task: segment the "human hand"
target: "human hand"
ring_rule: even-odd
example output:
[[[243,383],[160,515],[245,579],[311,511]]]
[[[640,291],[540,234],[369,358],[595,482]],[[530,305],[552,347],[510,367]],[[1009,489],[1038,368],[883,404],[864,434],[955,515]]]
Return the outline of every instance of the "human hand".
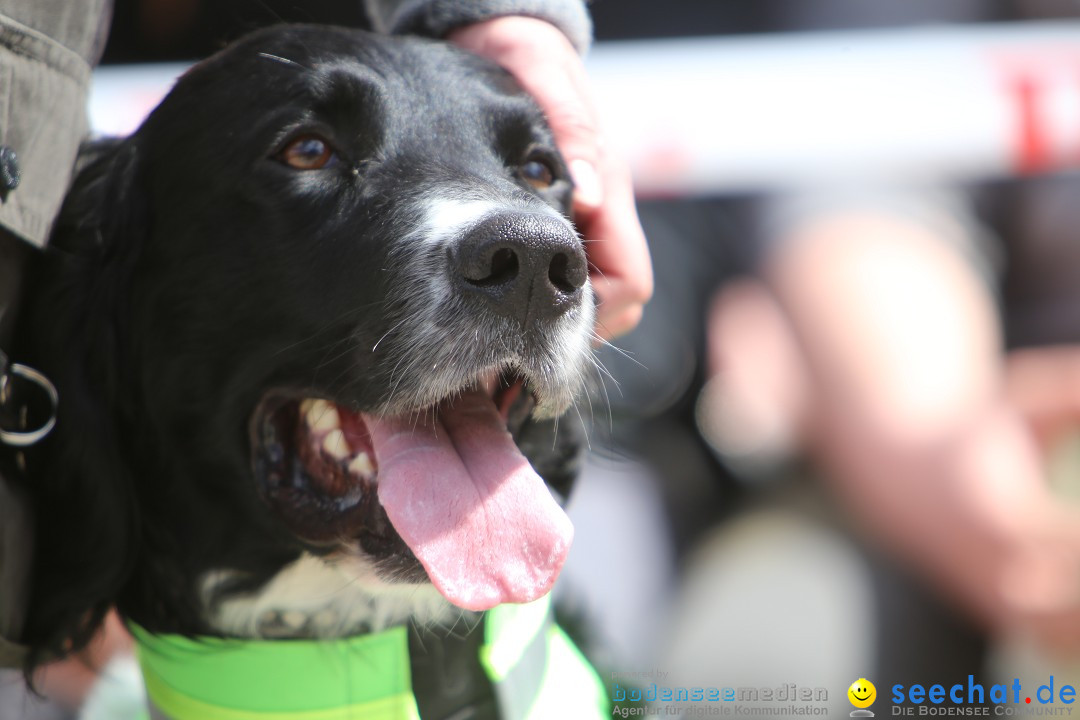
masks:
[[[35,670],[34,683],[37,690],[64,708],[76,711],[82,706],[96,683],[106,676],[104,672],[110,661],[121,655],[130,655],[133,651],[133,641],[123,622],[114,610],[109,612],[86,647],[71,656],[44,665]]]
[[[629,332],[640,320],[645,302],[652,296],[652,270],[644,234],[637,216],[629,170],[625,163],[604,147],[582,60],[562,32],[548,22],[534,18],[511,16],[488,20],[450,32],[449,41],[496,62],[510,72],[526,92],[532,95],[544,112],[575,182],[574,201],[575,221],[585,238],[593,288],[598,298],[597,334],[607,340]]]
[[[1026,357],[1019,370],[1013,362],[1007,365],[1002,396],[994,409],[989,409],[942,447],[938,460],[928,465],[907,491],[917,505],[918,518],[910,510],[905,543],[939,585],[994,634],[1006,638],[1021,638],[1048,653],[1075,658],[1080,651],[1080,506],[1061,497],[1052,486],[1055,479],[1046,461],[1050,445],[1042,431],[1047,417],[1063,418],[1073,400],[1059,389],[1055,399],[1031,390],[1027,371],[1059,364],[1051,349],[1045,357]]]
[[[1068,652],[1075,658],[1080,649],[1080,503],[1080,470],[1076,450],[1080,427],[1080,347],[1066,345],[1026,349],[1010,353],[1005,364],[1005,396],[1023,420],[1046,463],[1046,483],[1039,490],[1045,494],[1044,510],[1037,519],[1024,552],[1014,559],[1007,586],[1010,590],[1007,594],[1024,622],[1020,629],[1047,649]]]

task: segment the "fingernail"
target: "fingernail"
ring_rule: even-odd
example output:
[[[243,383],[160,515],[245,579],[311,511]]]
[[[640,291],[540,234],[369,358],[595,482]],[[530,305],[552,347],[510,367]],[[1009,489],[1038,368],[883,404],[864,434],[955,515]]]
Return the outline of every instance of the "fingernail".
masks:
[[[603,199],[603,193],[599,175],[593,165],[584,159],[578,159],[570,162],[570,171],[575,184],[574,197],[579,203],[591,206],[599,206]]]

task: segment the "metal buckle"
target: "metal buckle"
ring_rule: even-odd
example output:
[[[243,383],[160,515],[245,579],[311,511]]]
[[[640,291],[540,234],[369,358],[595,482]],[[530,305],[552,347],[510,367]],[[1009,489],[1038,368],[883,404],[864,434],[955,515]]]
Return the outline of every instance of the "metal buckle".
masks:
[[[7,355],[0,349],[0,410],[16,402],[16,383],[24,383],[43,391],[49,402],[49,418],[36,429],[27,429],[29,405],[25,402],[16,408],[12,408],[20,426],[14,429],[6,428],[0,423],[0,443],[13,447],[21,448],[30,446],[37,443],[51,432],[56,422],[58,406],[58,393],[52,382],[40,372],[28,366],[16,363],[10,363]]]

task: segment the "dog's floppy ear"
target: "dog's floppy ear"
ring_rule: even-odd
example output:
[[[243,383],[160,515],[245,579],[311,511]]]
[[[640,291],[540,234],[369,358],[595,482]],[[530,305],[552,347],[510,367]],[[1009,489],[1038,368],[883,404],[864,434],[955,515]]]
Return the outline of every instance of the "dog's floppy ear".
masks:
[[[26,281],[15,347],[16,357],[49,375],[60,395],[56,426],[46,439],[24,452],[21,480],[33,504],[35,519],[32,588],[23,640],[32,648],[29,666],[85,646],[122,590],[139,551],[139,523],[130,472],[122,458],[123,430],[124,384],[136,380],[128,373],[125,322],[128,288],[146,226],[138,174],[138,152],[133,140],[97,143],[85,149],[83,166],[72,185],[46,251],[35,258]]]

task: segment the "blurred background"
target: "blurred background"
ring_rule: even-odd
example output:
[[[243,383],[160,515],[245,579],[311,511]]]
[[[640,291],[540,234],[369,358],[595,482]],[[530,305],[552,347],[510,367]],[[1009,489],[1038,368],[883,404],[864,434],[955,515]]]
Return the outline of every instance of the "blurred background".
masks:
[[[596,42],[587,61],[608,141],[630,159],[656,273],[656,294],[638,330],[599,352],[611,375],[587,416],[592,452],[571,508],[578,536],[559,590],[565,620],[587,637],[589,652],[604,673],[657,672],[671,687],[825,687],[834,714],[848,714],[847,686],[859,677],[872,679],[884,699],[890,686],[1033,678],[1080,682],[1080,513],[1069,498],[1080,395],[1080,167],[1080,6],[1072,0],[681,0],[677,3],[593,0]],[[119,0],[105,61],[96,78],[90,120],[99,134],[130,133],[187,64],[252,28],[282,20],[364,25],[358,2],[274,0]]]

